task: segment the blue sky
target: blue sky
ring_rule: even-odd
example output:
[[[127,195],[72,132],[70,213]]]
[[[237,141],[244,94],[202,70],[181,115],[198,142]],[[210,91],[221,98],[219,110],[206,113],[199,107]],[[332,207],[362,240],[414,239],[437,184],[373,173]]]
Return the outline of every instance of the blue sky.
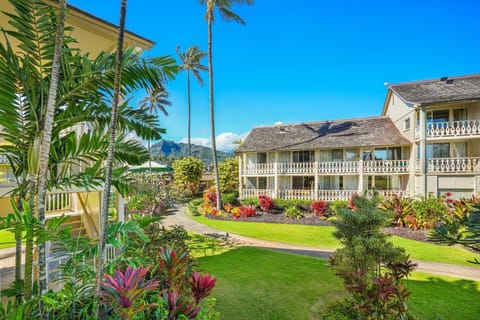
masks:
[[[480,34],[478,26],[479,0],[392,0],[388,1],[258,0],[253,6],[238,5],[233,8],[246,22],[246,26],[224,21],[218,15],[213,28],[217,145],[221,148],[228,148],[233,140],[243,136],[255,126],[308,121],[340,119],[380,115],[386,92],[385,82],[393,83],[475,73],[480,72]],[[204,9],[196,0],[130,0],[128,4],[127,29],[155,41],[156,45],[147,56],[170,55],[176,56],[175,49],[178,44],[183,49],[198,44],[202,50],[207,51],[207,27],[204,17]],[[163,138],[178,141],[186,137],[187,127],[186,79],[183,73],[167,85],[173,105],[168,117],[160,115],[160,123],[167,131]],[[205,86],[192,83],[192,136],[197,143],[207,145],[209,136],[208,75],[204,73]],[[70,0],[69,3],[114,23],[118,22],[119,0]]]

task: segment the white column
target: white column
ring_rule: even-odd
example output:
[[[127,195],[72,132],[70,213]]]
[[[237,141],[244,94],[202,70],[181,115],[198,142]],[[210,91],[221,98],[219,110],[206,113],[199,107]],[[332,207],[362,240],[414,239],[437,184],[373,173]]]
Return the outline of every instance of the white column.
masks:
[[[242,192],[243,192],[242,188],[243,183],[242,172],[243,171],[242,168],[243,164],[242,160],[242,156],[238,156],[238,164],[239,168],[238,177],[239,184],[238,185],[239,192],[239,196],[242,200],[243,197]]]
[[[358,186],[358,190],[359,194],[362,194],[363,192],[364,171],[363,166],[363,148],[360,148],[359,151],[359,160],[358,167],[359,173]]]
[[[274,171],[274,198],[278,198],[279,193],[278,192],[278,151],[276,151],[275,154]]]
[[[315,165],[314,172],[314,194],[315,200],[317,200],[319,199],[318,188],[318,182],[319,178],[318,173],[318,161],[316,160],[314,164]]]
[[[420,138],[420,157],[419,161],[421,168],[420,168],[423,179],[419,179],[421,184],[420,191],[423,196],[427,196],[427,179],[428,163],[426,157],[426,133],[427,129],[426,122],[426,112],[425,107],[421,107],[419,111],[419,115],[420,119],[419,118]]]

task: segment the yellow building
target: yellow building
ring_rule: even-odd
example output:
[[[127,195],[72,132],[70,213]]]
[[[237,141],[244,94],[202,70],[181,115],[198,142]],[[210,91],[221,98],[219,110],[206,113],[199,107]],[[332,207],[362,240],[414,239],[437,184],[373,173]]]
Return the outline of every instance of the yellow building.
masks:
[[[87,52],[94,57],[103,51],[113,51],[116,49],[117,37],[117,27],[113,24],[73,6],[69,6],[69,9],[66,20],[66,25],[73,27],[72,36],[79,42],[75,45],[83,52]],[[82,222],[89,236],[94,237],[98,235],[98,219],[101,195],[101,190],[87,193],[82,190],[70,190],[70,192],[60,191],[53,191],[47,196],[46,207],[47,215],[52,216],[62,214],[67,214],[72,216],[71,221]],[[5,216],[12,211],[8,194],[16,185],[14,177],[11,171],[6,157],[0,154],[0,216]],[[149,50],[155,44],[151,41],[127,30],[124,41],[126,46],[138,48],[138,50]],[[0,27],[4,28],[8,28],[8,18],[3,12],[12,12],[13,8],[8,1],[2,0],[0,3]],[[56,1],[44,0],[48,5],[56,5]],[[0,145],[7,143],[0,140]],[[0,42],[4,41],[3,37],[0,37]],[[123,212],[123,208],[119,208],[119,212]]]

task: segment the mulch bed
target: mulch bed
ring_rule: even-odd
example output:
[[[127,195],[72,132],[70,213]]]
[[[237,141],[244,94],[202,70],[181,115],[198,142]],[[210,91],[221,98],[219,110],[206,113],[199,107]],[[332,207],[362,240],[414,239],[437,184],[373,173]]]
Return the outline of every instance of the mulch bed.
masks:
[[[235,219],[229,216],[227,217],[220,216],[206,215],[207,218],[216,220],[250,222],[262,222],[269,223],[288,224],[309,225],[328,226],[332,225],[330,221],[319,218],[314,215],[308,213],[304,215],[304,217],[300,219],[290,218],[285,217],[281,211],[271,213],[257,212],[257,215],[252,217]],[[404,227],[390,227],[382,228],[382,231],[388,234],[397,236],[413,240],[425,242],[432,242],[428,240],[428,230],[414,230]]]

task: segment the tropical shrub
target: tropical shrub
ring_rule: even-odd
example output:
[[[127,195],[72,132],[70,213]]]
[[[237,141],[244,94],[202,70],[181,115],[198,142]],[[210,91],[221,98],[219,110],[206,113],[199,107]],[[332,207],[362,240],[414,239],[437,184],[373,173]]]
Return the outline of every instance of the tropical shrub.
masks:
[[[234,192],[227,193],[223,193],[222,196],[222,203],[224,204],[237,205],[238,203],[238,191],[234,191]]]
[[[99,283],[101,303],[111,306],[116,313],[120,315],[120,319],[130,319],[141,310],[152,307],[152,305],[142,303],[144,297],[149,291],[153,291],[158,287],[159,283],[158,281],[150,280],[146,281],[145,279],[148,272],[148,268],[139,268],[133,269],[129,267],[124,272],[116,269],[114,276],[111,276],[105,273],[103,280]]]
[[[310,209],[317,217],[321,217],[326,215],[328,206],[326,202],[324,201],[315,201],[310,204]]]
[[[254,197],[247,197],[249,198],[244,198],[244,199],[240,201],[242,205],[249,206],[255,206],[255,207],[259,205],[258,198]]]
[[[162,175],[154,173],[140,173],[136,174],[132,174],[131,178],[134,182],[134,187],[127,198],[127,210],[132,213],[153,214],[163,214],[166,209],[173,206],[172,196],[175,194],[168,180]]]
[[[418,224],[417,220],[415,216],[414,204],[414,200],[410,198],[404,198],[401,196],[395,195],[390,198],[385,200],[379,204],[379,208],[393,215],[393,223],[395,226],[408,227],[414,230],[418,229]]]
[[[296,207],[292,206],[287,208],[284,213],[284,216],[288,218],[294,218],[299,219],[303,217],[303,213],[298,209]]]
[[[239,210],[240,217],[245,218],[246,218],[257,215],[256,214],[256,208],[251,206],[240,206],[238,212]]]
[[[202,208],[206,214],[216,215],[217,213],[216,204],[217,206],[217,201],[216,188],[213,186],[203,192],[203,203]]]
[[[220,189],[221,189],[222,193],[229,193],[234,192],[238,190],[239,182],[239,174],[238,176],[239,168],[238,160],[238,157],[228,158],[218,164]]]
[[[348,200],[337,200],[330,202],[328,206],[328,210],[330,214],[331,215],[336,216],[340,213],[339,212],[348,208],[349,202]]]
[[[446,199],[443,197],[436,197],[429,195],[431,196],[421,198],[420,200],[414,202],[413,207],[416,214],[416,218],[418,222],[418,227],[421,229],[433,229],[437,223],[443,221],[447,216],[447,207],[444,201]]]
[[[342,247],[336,250],[331,259],[331,264],[337,274],[343,281],[346,288],[351,296],[354,309],[358,312],[359,318],[390,319],[410,319],[407,302],[410,293],[406,288],[402,280],[408,276],[415,266],[410,260],[403,248],[396,247],[388,240],[388,236],[379,229],[387,224],[387,218],[377,207],[377,200],[354,195],[352,199],[352,205],[356,210],[344,209],[338,213],[338,220],[333,222],[336,229],[333,235],[340,241]]]
[[[199,186],[202,175],[203,169],[203,164],[201,160],[195,157],[186,157],[175,161],[172,166],[174,170],[174,181],[175,185],[178,189],[186,192],[189,197],[193,196],[199,192]]]
[[[272,200],[273,199],[266,195],[264,195],[263,194],[258,197],[258,203],[262,211],[266,212],[270,212],[273,209],[274,205]]]
[[[291,199],[274,199],[274,206],[278,209],[285,209],[289,207],[305,208],[309,208],[310,204],[313,201],[309,200]]]

